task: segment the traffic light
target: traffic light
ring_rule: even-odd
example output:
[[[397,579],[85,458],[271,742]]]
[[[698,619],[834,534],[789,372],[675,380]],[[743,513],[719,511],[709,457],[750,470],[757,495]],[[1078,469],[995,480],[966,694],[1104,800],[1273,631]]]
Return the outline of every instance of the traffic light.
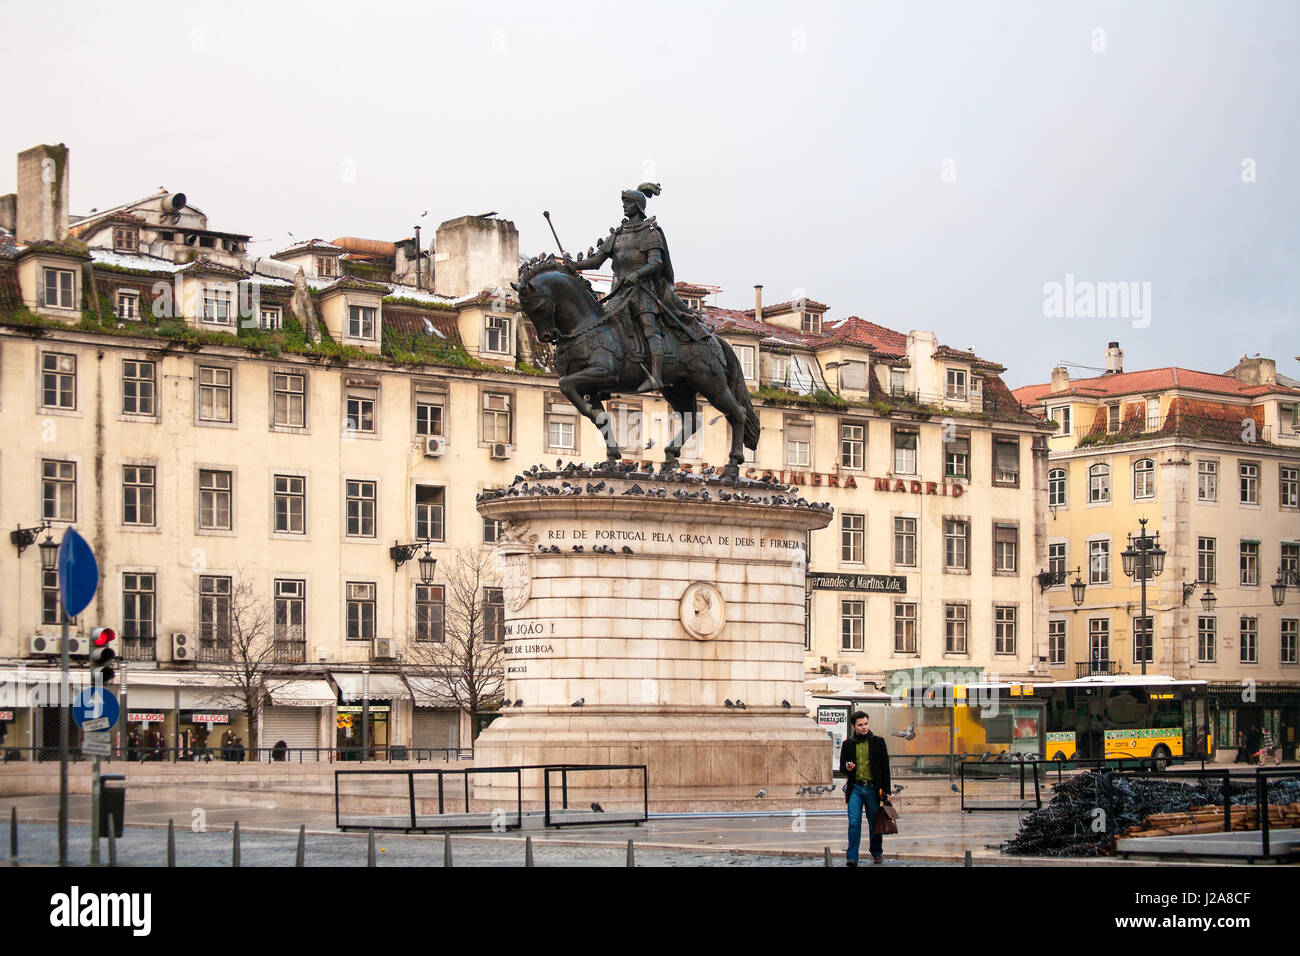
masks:
[[[114,680],[115,672],[110,663],[118,657],[110,644],[118,637],[114,629],[106,627],[94,627],[90,633],[91,647],[89,653],[92,686],[104,686]]]

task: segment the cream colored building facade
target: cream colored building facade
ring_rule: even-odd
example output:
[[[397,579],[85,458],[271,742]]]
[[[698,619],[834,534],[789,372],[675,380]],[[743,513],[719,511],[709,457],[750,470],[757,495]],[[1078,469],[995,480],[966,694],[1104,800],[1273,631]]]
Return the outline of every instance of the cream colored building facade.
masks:
[[[1058,584],[1048,589],[1049,670],[1056,679],[1097,672],[1140,673],[1145,660],[1147,672],[1208,680],[1219,704],[1218,747],[1236,750],[1236,730],[1267,726],[1292,755],[1300,706],[1300,586],[1300,516],[1300,384],[1278,375],[1272,359],[1244,359],[1224,375],[1172,368],[1124,372],[1120,346],[1112,341],[1106,355],[1106,374],[1073,380],[1063,366],[1054,370],[1051,382],[1016,390],[1022,402],[1058,423],[1049,458],[1047,547]],[[1121,555],[1143,517],[1167,554],[1162,574],[1147,581],[1152,647],[1135,637],[1141,617],[1140,582],[1124,574]],[[1077,567],[1086,586],[1084,603],[1076,607],[1069,588]],[[1275,605],[1273,586],[1280,578],[1292,584]],[[1203,604],[1207,591],[1214,593],[1213,607]]]
[[[99,593],[72,629],[82,639],[96,623],[117,627],[126,658],[128,706],[175,747],[197,718],[218,716],[208,734],[247,727],[235,706],[216,706],[224,596],[246,581],[276,615],[283,684],[266,699],[259,744],[328,747],[354,741],[341,727],[369,696],[374,745],[466,748],[474,736],[466,718],[422,694],[402,661],[439,595],[421,584],[414,560],[397,567],[389,548],[425,540],[442,563],[460,548],[493,550],[498,529],[475,511],[475,497],[539,461],[593,461],[604,452],[600,435],[560,397],[546,354],[506,293],[518,261],[517,233],[507,221],[466,216],[443,224],[431,249],[353,239],[313,240],[266,258],[248,255],[245,236],[215,231],[183,194],[165,192],[67,224],[47,236],[9,237],[0,250],[0,411],[9,440],[0,455],[0,522],[10,528],[75,526],[93,545],[102,571]],[[1046,425],[1022,410],[1002,383],[998,364],[938,344],[931,332],[904,334],[853,317],[827,320],[823,304],[798,301],[742,312],[709,304],[718,291],[679,283],[681,295],[698,301],[706,323],[736,347],[759,411],[763,440],[746,474],[772,475],[836,509],[831,526],[810,536],[805,670],[813,680],[832,674],[881,683],[889,672],[919,666],[978,668],[1004,677],[1040,674],[1047,658],[1045,611],[1034,575],[1046,566]],[[0,552],[0,667],[10,679],[47,672],[52,659],[32,642],[59,633],[57,598],[33,548]],[[662,401],[630,396],[611,405],[625,458],[657,462],[672,422]],[[683,464],[696,470],[725,463],[726,426],[705,408],[703,434],[684,449]],[[0,704],[11,713],[4,746],[40,747],[46,724],[29,708]],[[197,647],[197,661],[178,658],[175,634]]]

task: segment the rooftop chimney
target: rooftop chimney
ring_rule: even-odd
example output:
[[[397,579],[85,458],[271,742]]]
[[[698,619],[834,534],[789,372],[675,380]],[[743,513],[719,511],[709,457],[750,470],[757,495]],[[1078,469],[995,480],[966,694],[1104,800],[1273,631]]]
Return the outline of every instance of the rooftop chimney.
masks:
[[[1244,385],[1267,385],[1276,383],[1276,363],[1274,359],[1261,357],[1257,354],[1253,359],[1244,355],[1238,364],[1226,374],[1231,375]]]
[[[760,322],[763,320],[762,305],[762,292],[763,286],[759,284],[754,285],[755,293],[755,319]]]
[[[1063,391],[1069,387],[1070,381],[1070,376],[1068,370],[1062,365],[1058,365],[1052,370],[1051,377],[1051,392],[1055,393]]]
[[[63,240],[68,234],[68,149],[64,144],[36,146],[19,153],[17,160],[17,207],[16,240],[23,244],[43,240]]]
[[[1117,341],[1110,341],[1106,353],[1106,374],[1117,374],[1123,372],[1123,353]]]

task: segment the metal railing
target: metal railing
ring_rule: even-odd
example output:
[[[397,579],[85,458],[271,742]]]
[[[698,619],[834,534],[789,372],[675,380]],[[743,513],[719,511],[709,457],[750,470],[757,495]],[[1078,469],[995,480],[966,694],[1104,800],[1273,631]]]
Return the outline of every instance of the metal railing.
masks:
[[[389,746],[373,746],[363,753],[362,747],[327,748],[283,747],[262,747],[258,748],[210,746],[206,747],[152,747],[142,744],[134,747],[124,745],[116,747],[103,760],[111,762],[172,763],[192,762],[319,763],[354,762],[453,762],[473,759],[473,748]],[[58,745],[22,747],[0,747],[0,763],[27,762],[59,762]],[[88,761],[93,758],[82,755],[75,734],[70,746],[69,759],[75,762]]]
[[[231,644],[229,640],[221,641],[201,640],[197,649],[196,660],[200,662],[212,662],[221,663],[230,662],[232,658]]]
[[[1121,673],[1118,662],[1110,659],[1098,659],[1088,661],[1076,662],[1076,678],[1092,676],[1117,675]]]
[[[147,638],[141,637],[121,637],[117,650],[118,656],[125,660],[133,660],[142,661],[155,659],[156,638],[151,637]]]
[[[275,663],[304,663],[306,659],[306,640],[277,640],[273,644],[273,654]]]

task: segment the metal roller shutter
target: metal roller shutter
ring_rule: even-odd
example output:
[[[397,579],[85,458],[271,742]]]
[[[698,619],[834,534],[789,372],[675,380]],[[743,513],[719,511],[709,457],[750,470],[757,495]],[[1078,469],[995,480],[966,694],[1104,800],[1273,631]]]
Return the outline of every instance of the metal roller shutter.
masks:
[[[318,748],[319,707],[271,706],[264,710],[261,732],[262,746],[268,748],[273,747],[277,741],[283,740],[289,748]],[[310,759],[309,755],[304,754],[303,759]]]
[[[416,748],[452,748],[457,746],[457,734],[459,722],[459,711],[443,709],[415,708],[414,713],[412,731],[412,746]]]

